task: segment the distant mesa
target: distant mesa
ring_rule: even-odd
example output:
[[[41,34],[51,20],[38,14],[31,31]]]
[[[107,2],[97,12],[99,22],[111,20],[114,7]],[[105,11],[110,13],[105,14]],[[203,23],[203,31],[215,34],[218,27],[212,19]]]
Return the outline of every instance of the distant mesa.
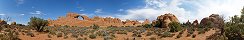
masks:
[[[130,20],[122,21],[118,18],[114,18],[108,17],[103,18],[98,16],[94,16],[93,18],[89,18],[88,16],[84,15],[80,15],[76,13],[68,12],[66,16],[62,16],[60,17],[56,20],[54,20],[48,19],[49,23],[49,26],[56,26],[57,25],[62,26],[66,25],[71,26],[90,26],[94,24],[101,26],[107,27],[108,26],[133,26],[139,25],[143,24],[136,20]],[[83,19],[82,21],[80,18],[80,17]],[[148,21],[145,23],[150,23]]]

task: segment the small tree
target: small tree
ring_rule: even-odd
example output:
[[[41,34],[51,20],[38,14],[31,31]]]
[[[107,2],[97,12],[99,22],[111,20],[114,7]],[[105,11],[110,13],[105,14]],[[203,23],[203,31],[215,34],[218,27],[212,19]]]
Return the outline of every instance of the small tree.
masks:
[[[39,32],[42,32],[44,28],[44,27],[48,25],[48,21],[37,17],[31,17],[30,20],[30,22],[28,22],[29,26],[34,28],[35,29]]]
[[[151,28],[153,26],[150,24],[146,24],[142,26],[146,28]]]
[[[170,24],[169,22],[170,32],[177,32],[181,30],[182,30],[182,28],[180,24],[181,23],[175,22],[171,22]]]

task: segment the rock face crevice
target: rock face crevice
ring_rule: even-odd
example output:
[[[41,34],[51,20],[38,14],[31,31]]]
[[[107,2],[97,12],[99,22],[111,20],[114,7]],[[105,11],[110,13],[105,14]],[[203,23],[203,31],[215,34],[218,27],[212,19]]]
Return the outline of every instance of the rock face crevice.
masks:
[[[72,12],[68,13],[67,14],[66,16],[62,16],[60,17],[56,20],[54,20],[48,19],[49,23],[49,26],[53,26],[57,25],[62,26],[66,25],[71,26],[90,26],[94,24],[101,26],[106,26],[104,27],[109,26],[134,26],[143,24],[138,21],[130,20],[122,21],[118,18],[107,17],[103,18],[98,16],[94,16],[93,18],[89,18],[88,16],[84,15],[80,15],[76,13],[70,13]],[[78,19],[80,18],[84,19],[82,20]]]

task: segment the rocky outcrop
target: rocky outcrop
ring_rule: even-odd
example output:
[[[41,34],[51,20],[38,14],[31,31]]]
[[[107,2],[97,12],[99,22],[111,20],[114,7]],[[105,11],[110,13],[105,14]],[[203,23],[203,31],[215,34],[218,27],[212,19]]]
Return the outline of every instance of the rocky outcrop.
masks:
[[[223,18],[222,18],[217,14],[213,14],[208,17],[202,19],[200,23],[200,25],[205,26],[209,25],[210,26],[219,27],[223,27],[224,26],[224,22]]]
[[[176,16],[172,14],[168,13],[170,14],[165,14],[157,17],[157,19],[155,23],[157,24],[153,24],[156,25],[158,24],[156,23],[159,23],[158,27],[167,28],[169,28],[168,24],[169,26],[169,23],[174,22],[179,22]]]
[[[141,24],[149,24],[150,23],[149,19],[148,19],[144,20],[145,21]]]
[[[66,16],[62,16],[60,17],[56,20],[54,20],[48,19],[49,23],[49,26],[53,26],[58,25],[62,26],[66,25],[71,26],[87,26],[85,27],[92,26],[94,24],[95,24],[102,27],[113,26],[130,26],[142,24],[140,22],[131,20],[126,21],[122,22],[119,18],[105,17],[105,18],[97,16],[92,17],[94,18],[89,18],[88,16],[84,15],[80,15],[76,13],[67,13],[67,15]]]
[[[199,25],[198,20],[194,20],[196,21],[193,21],[192,26],[194,27],[198,27]]]
[[[90,18],[89,17],[85,15],[81,15],[82,19],[85,20],[90,20]]]
[[[124,21],[123,20],[123,25],[128,26],[133,26],[141,24],[140,22],[136,20],[136,21],[126,19],[128,20]]]
[[[11,25],[16,25],[16,22],[12,22]]]
[[[0,25],[7,24],[7,22],[3,20],[0,20]]]

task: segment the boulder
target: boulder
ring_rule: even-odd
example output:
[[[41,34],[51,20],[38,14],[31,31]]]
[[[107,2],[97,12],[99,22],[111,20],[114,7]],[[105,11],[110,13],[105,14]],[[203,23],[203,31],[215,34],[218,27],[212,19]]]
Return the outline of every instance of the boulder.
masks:
[[[159,23],[159,27],[165,28],[169,28],[168,24],[169,26],[169,23],[174,22],[179,22],[176,16],[172,14],[168,13],[170,14],[165,14],[157,17],[156,23]]]
[[[149,24],[151,22],[147,19],[145,20],[144,21],[142,24]]]
[[[7,24],[7,22],[3,20],[0,20],[0,25]]]
[[[16,22],[12,22],[11,25],[16,25]]]
[[[193,21],[192,26],[194,27],[198,27],[199,25],[198,20],[194,20],[196,21]]]
[[[210,25],[208,24],[212,24],[209,26],[218,27],[223,27],[224,26],[224,22],[223,18],[222,18],[217,14],[213,14],[208,17],[202,19],[200,23],[200,25],[205,26]]]

